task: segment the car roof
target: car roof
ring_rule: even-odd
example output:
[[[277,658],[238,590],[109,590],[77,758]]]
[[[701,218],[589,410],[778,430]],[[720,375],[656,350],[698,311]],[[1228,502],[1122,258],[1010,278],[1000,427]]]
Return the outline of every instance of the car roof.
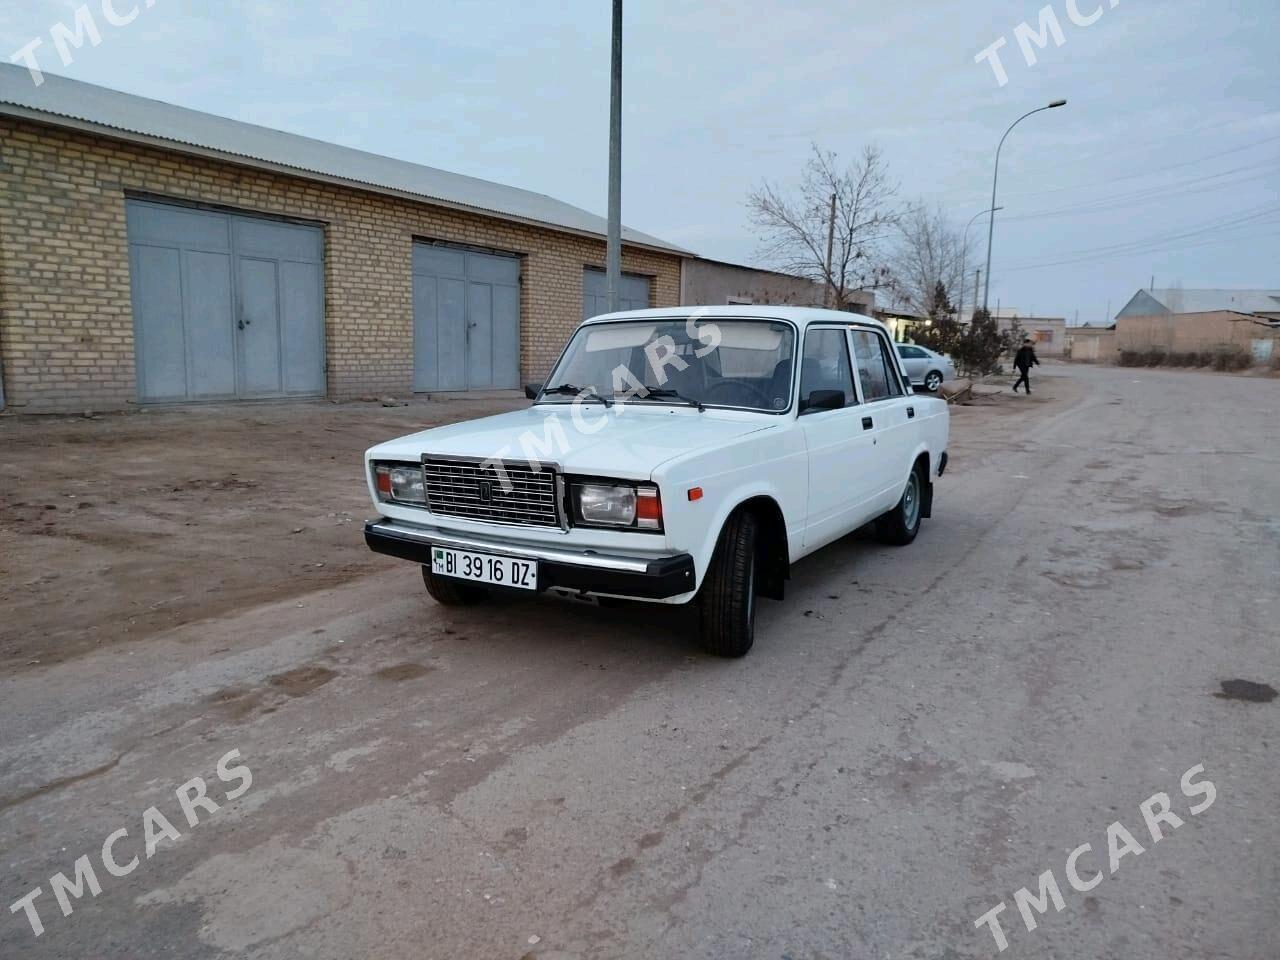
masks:
[[[644,319],[681,319],[696,318],[729,320],[736,319],[768,319],[789,321],[801,328],[818,323],[857,323],[877,326],[887,331],[884,324],[872,317],[858,313],[818,308],[781,305],[747,305],[727,304],[723,305],[681,306],[625,311],[600,315],[590,318],[582,323],[600,323]]]

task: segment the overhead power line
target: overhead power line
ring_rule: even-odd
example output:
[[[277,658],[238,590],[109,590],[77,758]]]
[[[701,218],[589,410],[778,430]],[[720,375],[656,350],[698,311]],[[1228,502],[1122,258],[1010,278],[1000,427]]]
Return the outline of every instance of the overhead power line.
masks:
[[[1230,242],[1235,243],[1252,240],[1264,240],[1280,236],[1280,230],[1265,233],[1240,236],[1219,236],[1161,247],[1157,246],[1114,254],[1079,258],[1033,265],[1016,266],[1005,269],[1001,273],[1024,272],[1055,268],[1068,265],[1074,265],[1105,260],[1116,260],[1156,253],[1178,253],[1184,250]]]
[[[1186,227],[1179,232],[1166,232],[1121,243],[1068,252],[1059,255],[1059,259],[1018,264],[1007,267],[1001,272],[1011,272],[1099,260],[1139,253],[1158,251],[1171,243],[1177,243],[1206,235],[1265,225],[1280,221],[1280,206],[1263,208],[1249,213],[1238,212]]]
[[[1169,184],[1096,199],[1055,209],[1019,214],[1003,218],[1007,221],[1018,221],[1060,216],[1070,216],[1098,212],[1167,199],[1174,196],[1191,195],[1234,186],[1255,180],[1271,177],[1280,177],[1280,156],[1261,163],[1246,165],[1217,173]],[[1194,189],[1185,188],[1256,170],[1261,172]]]
[[[1147,177],[1207,162],[1279,141],[1280,135],[1274,135],[1221,151],[1175,163],[1114,176],[1108,176],[1104,182],[1095,181],[1038,188],[1033,190],[1013,191],[1007,193],[1005,197],[1033,196],[1066,191],[1088,189],[1100,186],[1108,186],[1114,183]],[[1074,158],[1073,162],[1077,163],[1084,159],[1104,156],[1112,160],[1115,155],[1101,154],[1093,154],[1080,158]]]

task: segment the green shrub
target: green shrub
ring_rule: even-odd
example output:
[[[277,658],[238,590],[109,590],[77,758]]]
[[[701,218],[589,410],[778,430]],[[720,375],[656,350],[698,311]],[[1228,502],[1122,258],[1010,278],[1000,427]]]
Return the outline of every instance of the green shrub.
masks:
[[[965,325],[939,317],[921,340],[928,347],[950,354],[962,376],[979,376],[999,372],[1001,357],[1015,349],[1017,333],[1013,331],[1000,332],[997,322],[986,310],[978,309],[969,324]]]

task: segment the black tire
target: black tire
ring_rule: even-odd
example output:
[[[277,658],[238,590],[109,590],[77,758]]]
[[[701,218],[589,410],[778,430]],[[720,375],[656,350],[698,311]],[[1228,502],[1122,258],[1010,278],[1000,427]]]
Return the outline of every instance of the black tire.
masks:
[[[742,657],[753,646],[756,597],[757,552],[757,524],[753,513],[742,511],[730,516],[722,531],[699,594],[702,645],[707,652],[724,657]]]
[[[923,382],[923,386],[926,391],[932,393],[936,393],[940,387],[944,379],[941,371],[933,370],[926,374]]]
[[[466,582],[457,578],[434,575],[428,566],[422,565],[422,574],[425,585],[430,596],[439,603],[445,606],[471,606],[482,602],[488,598],[489,592],[486,587]]]
[[[918,464],[912,468],[898,504],[891,510],[879,517],[875,523],[875,531],[878,539],[887,544],[901,546],[907,545],[914,541],[918,533],[922,517],[922,503],[925,479]]]

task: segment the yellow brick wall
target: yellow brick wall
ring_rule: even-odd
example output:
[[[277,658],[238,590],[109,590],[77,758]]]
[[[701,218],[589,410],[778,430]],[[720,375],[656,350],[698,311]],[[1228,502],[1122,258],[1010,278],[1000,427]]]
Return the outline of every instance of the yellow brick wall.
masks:
[[[1139,351],[1159,350],[1170,353],[1233,351],[1252,351],[1253,340],[1273,337],[1275,332],[1246,316],[1232,311],[1209,312],[1142,316],[1120,316],[1116,322],[1116,350]]]
[[[581,316],[583,265],[604,266],[604,241],[380,195],[0,117],[0,356],[6,400],[16,410],[114,409],[137,401],[125,210],[126,193],[139,193],[318,221],[324,224],[328,394],[338,398],[371,394],[405,396],[411,391],[413,359],[411,244],[414,238],[464,243],[522,255],[521,320],[521,379],[541,380]],[[651,276],[653,306],[679,303],[680,259],[672,255],[625,247],[623,270]]]

